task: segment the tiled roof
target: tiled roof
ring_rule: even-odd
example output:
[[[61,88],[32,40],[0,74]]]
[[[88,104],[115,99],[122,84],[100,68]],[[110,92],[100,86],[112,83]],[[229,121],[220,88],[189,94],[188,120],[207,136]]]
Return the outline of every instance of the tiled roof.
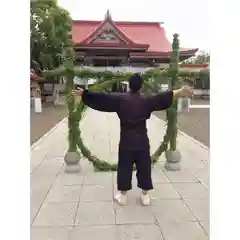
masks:
[[[166,37],[164,28],[162,27],[160,23],[156,22],[132,22],[114,21],[114,25],[120,30],[122,34],[126,36],[127,39],[129,39],[136,44],[142,44],[149,45],[146,55],[148,52],[154,55],[154,53],[168,53],[172,51],[172,45]],[[104,22],[100,21],[76,20],[78,21],[73,21],[72,26],[72,39],[75,44],[80,44],[84,42],[91,34],[94,34],[94,31]],[[199,49],[180,49],[181,53],[186,54],[190,54],[194,55],[194,53]],[[108,21],[112,21],[111,19]]]

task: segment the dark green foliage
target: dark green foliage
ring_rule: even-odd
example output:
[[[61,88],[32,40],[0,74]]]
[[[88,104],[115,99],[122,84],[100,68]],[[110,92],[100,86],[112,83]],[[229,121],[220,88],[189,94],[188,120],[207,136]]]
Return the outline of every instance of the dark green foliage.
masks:
[[[69,37],[69,33],[71,30],[71,19],[68,12],[64,9],[58,6],[56,0],[36,0],[30,2],[30,22],[31,26],[30,35],[30,40],[31,45],[30,49],[31,53],[31,68],[35,69],[36,72],[40,73],[44,69],[54,69],[59,67],[61,63],[62,51],[65,46],[71,44]]]
[[[175,99],[171,107],[167,111],[167,131],[169,139],[170,147],[171,150],[175,151],[177,146],[176,139],[177,141],[177,111],[178,101],[179,100]],[[179,76],[179,41],[178,36],[179,35],[175,34],[174,35],[172,46],[173,52],[172,50],[172,55],[170,67],[169,72],[170,72],[171,80],[171,89],[176,89],[180,87],[179,84],[178,80]]]

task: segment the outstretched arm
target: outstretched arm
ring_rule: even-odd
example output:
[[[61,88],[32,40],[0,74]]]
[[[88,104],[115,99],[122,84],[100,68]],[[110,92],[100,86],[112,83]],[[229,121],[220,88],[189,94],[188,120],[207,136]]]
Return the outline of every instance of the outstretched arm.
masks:
[[[193,95],[193,90],[192,88],[188,86],[185,86],[181,88],[176,90],[163,92],[152,96],[149,96],[149,105],[151,113],[153,111],[155,111],[164,110],[170,108],[175,98],[176,99],[182,97],[189,97]]]
[[[174,95],[173,91],[167,91],[154,95],[148,96],[148,105],[149,107],[151,112],[155,111],[164,110],[171,107],[174,97]]]
[[[87,90],[84,90],[82,94],[82,101],[88,106],[96,110],[106,112],[116,112],[118,107],[119,95],[114,94],[110,93],[100,92],[91,92]]]

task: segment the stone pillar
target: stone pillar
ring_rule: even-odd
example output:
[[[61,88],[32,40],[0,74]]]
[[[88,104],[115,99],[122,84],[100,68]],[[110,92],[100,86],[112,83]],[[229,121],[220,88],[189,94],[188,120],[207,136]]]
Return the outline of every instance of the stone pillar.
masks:
[[[172,171],[179,171],[181,168],[181,163],[180,165],[181,159],[181,154],[178,150],[172,151],[173,150],[168,150],[168,152],[167,150],[165,154],[166,158],[166,161],[164,166],[167,170]]]
[[[41,93],[40,88],[38,84],[39,83],[33,82],[32,85],[32,90],[34,102],[34,110],[36,113],[40,113],[42,112],[42,108]]]
[[[179,113],[185,113],[189,112],[190,103],[190,99],[188,98],[179,98],[178,101],[178,107],[177,109]]]
[[[65,172],[68,173],[77,173],[81,171],[80,159],[81,159],[80,153],[76,152],[66,152],[65,157],[64,155],[64,160],[66,165],[65,166]]]
[[[34,105],[35,113],[41,113],[42,111],[42,105],[41,98],[35,98],[34,101]]]
[[[65,104],[65,95],[62,99],[62,97],[60,97],[60,90],[63,85],[64,88],[64,84],[56,84],[55,83],[54,88],[53,96],[55,100],[54,101],[54,105],[57,106],[64,106]]]

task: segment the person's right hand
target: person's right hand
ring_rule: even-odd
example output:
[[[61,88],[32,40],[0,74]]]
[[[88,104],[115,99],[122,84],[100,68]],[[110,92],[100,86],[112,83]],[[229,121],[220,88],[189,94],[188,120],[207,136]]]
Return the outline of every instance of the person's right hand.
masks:
[[[182,88],[175,90],[173,90],[174,96],[175,98],[188,97],[188,98],[193,96],[193,88],[189,86],[185,85],[187,86],[180,87]]]
[[[76,96],[82,96],[84,90],[81,88],[77,88],[77,89],[72,91],[72,94]]]
[[[181,95],[181,97],[192,97],[194,93],[193,89],[194,88],[187,85],[185,87],[184,85],[181,89],[180,87]]]

